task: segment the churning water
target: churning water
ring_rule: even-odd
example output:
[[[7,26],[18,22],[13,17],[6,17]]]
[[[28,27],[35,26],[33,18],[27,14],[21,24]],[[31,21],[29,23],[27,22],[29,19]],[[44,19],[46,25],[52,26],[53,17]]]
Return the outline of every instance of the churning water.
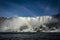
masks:
[[[48,27],[50,26],[45,26],[52,23],[57,23],[59,21],[57,19],[52,17],[53,16],[43,16],[31,17],[20,17],[16,16],[18,17],[12,17],[8,18],[0,24],[0,32],[35,32],[39,31],[46,32],[58,32],[58,28],[57,30],[56,28],[52,26]],[[57,24],[57,26],[58,26],[58,25]],[[54,30],[51,30],[52,29]]]

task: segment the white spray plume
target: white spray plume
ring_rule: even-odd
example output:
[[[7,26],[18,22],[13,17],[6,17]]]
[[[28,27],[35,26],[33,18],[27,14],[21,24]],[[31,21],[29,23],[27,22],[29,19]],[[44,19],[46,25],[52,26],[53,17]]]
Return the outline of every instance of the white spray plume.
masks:
[[[40,27],[41,24],[45,29],[43,32],[47,32],[48,31],[48,27],[47,29],[46,25],[43,25],[47,23],[47,24],[52,22],[56,22],[59,21],[51,16],[43,16],[31,17],[21,17],[15,16],[17,17],[13,17],[7,18],[2,24],[1,22],[0,28],[0,32],[36,32],[38,29],[40,30],[42,29],[39,29]],[[37,27],[37,30],[34,29],[36,29]]]

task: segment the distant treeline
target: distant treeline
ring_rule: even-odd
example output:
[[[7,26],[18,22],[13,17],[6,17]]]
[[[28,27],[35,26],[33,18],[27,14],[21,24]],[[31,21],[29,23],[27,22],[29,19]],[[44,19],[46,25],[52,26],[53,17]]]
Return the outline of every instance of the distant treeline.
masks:
[[[1,23],[6,19],[8,18],[6,17],[0,17],[0,23]]]
[[[0,19],[6,19],[8,17],[0,17]]]

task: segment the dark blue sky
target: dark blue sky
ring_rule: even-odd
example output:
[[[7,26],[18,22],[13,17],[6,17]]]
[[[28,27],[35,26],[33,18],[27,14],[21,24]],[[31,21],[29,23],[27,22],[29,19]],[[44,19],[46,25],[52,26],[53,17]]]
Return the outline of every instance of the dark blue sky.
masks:
[[[60,0],[0,0],[0,16],[8,17],[15,16],[40,16],[43,15],[41,16],[46,15],[52,15],[58,13],[59,13],[60,9]]]

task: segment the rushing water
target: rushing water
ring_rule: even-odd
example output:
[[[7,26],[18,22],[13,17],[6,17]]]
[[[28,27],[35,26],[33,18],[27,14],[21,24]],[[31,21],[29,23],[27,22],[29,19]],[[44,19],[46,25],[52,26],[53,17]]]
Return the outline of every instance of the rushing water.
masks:
[[[36,17],[12,17],[8,18],[3,22],[1,23],[0,28],[0,32],[35,32],[39,31],[46,32],[58,32],[58,31],[55,27],[51,27],[54,29],[56,29],[51,31],[50,29],[52,28],[49,29],[49,26],[45,26],[47,25],[45,24],[56,23],[59,21],[57,19],[52,17],[53,16],[38,16]]]

